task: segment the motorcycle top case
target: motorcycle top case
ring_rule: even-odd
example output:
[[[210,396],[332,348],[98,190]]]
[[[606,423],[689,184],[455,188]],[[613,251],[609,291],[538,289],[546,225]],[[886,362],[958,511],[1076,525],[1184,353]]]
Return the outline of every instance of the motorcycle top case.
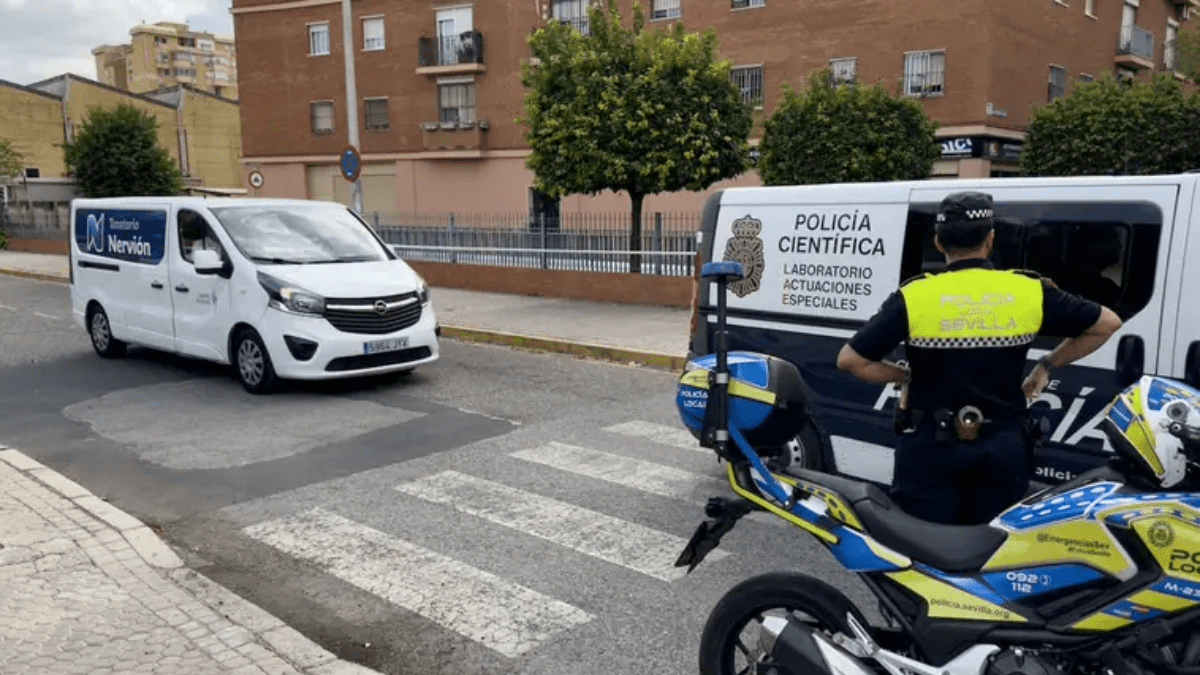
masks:
[[[729,397],[729,428],[742,434],[752,447],[778,446],[791,440],[807,421],[809,414],[807,390],[797,368],[790,362],[770,355],[732,350],[728,355],[728,367],[730,372]],[[716,367],[716,355],[708,355],[688,361],[677,385],[677,406],[685,426],[699,440],[704,425],[709,385],[709,375]]]

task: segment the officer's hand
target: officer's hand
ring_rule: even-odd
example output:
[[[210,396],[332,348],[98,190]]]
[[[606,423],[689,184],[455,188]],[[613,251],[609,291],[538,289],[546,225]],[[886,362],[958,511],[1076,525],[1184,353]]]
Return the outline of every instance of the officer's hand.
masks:
[[[1048,373],[1042,368],[1036,366],[1023,382],[1022,388],[1027,400],[1027,404],[1032,404],[1041,394],[1047,385],[1049,380]]]

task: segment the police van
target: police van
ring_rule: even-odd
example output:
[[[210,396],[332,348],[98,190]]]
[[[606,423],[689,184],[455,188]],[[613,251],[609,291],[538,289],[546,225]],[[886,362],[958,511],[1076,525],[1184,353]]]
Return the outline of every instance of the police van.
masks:
[[[439,328],[426,283],[354,213],[342,204],[303,200],[143,197],[73,200],[71,209],[70,284],[74,318],[88,333],[95,351],[104,358],[123,355],[129,343],[230,365],[243,386],[252,393],[267,393],[282,378],[313,380],[411,370],[439,359]]]
[[[816,422],[789,445],[794,460],[805,466],[890,484],[896,387],[865,383],[836,368],[837,351],[905,279],[942,268],[945,260],[932,241],[938,203],[950,193],[970,190],[990,193],[994,198],[995,243],[991,258],[997,269],[1032,269],[1069,291],[1112,308],[1125,325],[1097,352],[1052,373],[1050,386],[1031,408],[1046,430],[1037,461],[1036,480],[1055,484],[1106,461],[1113,451],[1100,428],[1104,408],[1123,387],[1145,373],[1200,384],[1200,173],[1168,176],[971,179],[728,189],[712,194],[705,205],[697,244],[700,261],[737,260],[745,267],[746,277],[728,287],[730,348],[768,353],[790,360],[798,367],[810,391]],[[690,356],[710,353],[714,327],[715,284],[706,282],[697,285]],[[1029,352],[1030,363],[1056,347],[1062,337],[1039,337]],[[903,362],[903,345],[887,358]]]

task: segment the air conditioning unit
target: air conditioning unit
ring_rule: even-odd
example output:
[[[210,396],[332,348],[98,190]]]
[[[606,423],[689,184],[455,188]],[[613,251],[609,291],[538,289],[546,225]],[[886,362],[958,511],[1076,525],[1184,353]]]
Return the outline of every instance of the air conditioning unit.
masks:
[[[478,123],[480,129],[485,131],[490,128],[490,122],[486,119],[481,119]]]

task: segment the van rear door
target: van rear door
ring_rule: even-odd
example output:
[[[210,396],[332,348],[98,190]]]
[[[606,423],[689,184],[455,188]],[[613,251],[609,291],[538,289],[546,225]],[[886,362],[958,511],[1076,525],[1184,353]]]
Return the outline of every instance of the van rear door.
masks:
[[[1179,223],[1172,247],[1172,269],[1182,270],[1180,274],[1170,274],[1168,282],[1168,305],[1165,313],[1163,334],[1164,348],[1159,370],[1160,374],[1182,380],[1200,389],[1200,289],[1200,223],[1195,222],[1200,215],[1200,191],[1195,178],[1185,185],[1185,193],[1181,198]]]

